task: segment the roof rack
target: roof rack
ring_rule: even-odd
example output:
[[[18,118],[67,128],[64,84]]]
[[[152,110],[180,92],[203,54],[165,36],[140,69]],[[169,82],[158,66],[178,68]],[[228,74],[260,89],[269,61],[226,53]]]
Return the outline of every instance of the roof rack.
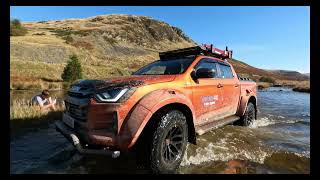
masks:
[[[180,49],[175,50],[171,51],[161,52],[159,54],[160,60],[169,60],[173,58],[175,58],[191,56],[203,55],[215,57],[224,60],[233,58],[232,57],[232,51],[229,51],[227,46],[225,51],[214,47],[212,44],[208,45],[209,44],[202,44],[204,45]]]

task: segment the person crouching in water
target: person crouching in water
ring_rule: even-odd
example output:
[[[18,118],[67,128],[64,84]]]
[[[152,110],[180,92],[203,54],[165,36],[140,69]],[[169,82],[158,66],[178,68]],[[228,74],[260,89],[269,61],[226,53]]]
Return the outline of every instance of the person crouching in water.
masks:
[[[57,109],[55,108],[56,100],[57,99],[52,100],[52,98],[51,98],[48,90],[43,90],[41,94],[39,95],[34,96],[32,99],[32,105],[34,105],[39,106],[41,111],[49,110],[49,109],[53,110]]]

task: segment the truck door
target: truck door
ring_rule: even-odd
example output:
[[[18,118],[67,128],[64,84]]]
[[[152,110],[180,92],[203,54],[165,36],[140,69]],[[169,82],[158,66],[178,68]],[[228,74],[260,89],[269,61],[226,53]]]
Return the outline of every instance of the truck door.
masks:
[[[197,120],[196,118],[196,124],[201,124],[212,120],[212,117],[216,117],[217,114],[218,116],[219,111],[223,106],[220,88],[219,89],[220,79],[215,77],[213,78],[201,78],[197,79],[197,81],[192,83],[193,89],[193,103],[195,108]],[[206,68],[211,69],[216,72],[216,77],[217,75],[217,65],[215,61],[211,59],[201,59],[198,63],[194,68],[195,71],[201,68]]]
[[[240,86],[238,78],[234,75],[234,73],[231,68],[227,63],[220,63],[219,61],[218,66],[218,70],[221,78],[222,92],[224,98],[223,103],[223,108],[224,116],[228,116],[233,115],[236,113],[239,101],[240,93]]]

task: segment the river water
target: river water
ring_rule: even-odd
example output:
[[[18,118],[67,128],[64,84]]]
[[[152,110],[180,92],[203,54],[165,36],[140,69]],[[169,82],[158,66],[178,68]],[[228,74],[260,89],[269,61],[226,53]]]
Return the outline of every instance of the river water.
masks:
[[[295,92],[290,89],[280,88],[269,88],[268,90],[258,91],[258,119],[253,123],[251,127],[245,127],[229,125],[211,131],[199,137],[197,146],[189,144],[178,173],[259,173],[310,173],[310,93],[305,93]],[[55,131],[53,124],[49,123],[46,127],[17,136],[11,133],[10,152],[10,170],[12,174],[21,173],[79,173],[83,174],[92,173],[148,173],[148,171],[136,167],[134,159],[126,156],[122,156],[118,159],[111,159],[106,157],[96,156],[83,157],[77,154],[63,136]],[[26,92],[11,92],[11,99],[30,98],[35,92],[24,91]],[[63,92],[56,92],[56,96],[62,100]]]

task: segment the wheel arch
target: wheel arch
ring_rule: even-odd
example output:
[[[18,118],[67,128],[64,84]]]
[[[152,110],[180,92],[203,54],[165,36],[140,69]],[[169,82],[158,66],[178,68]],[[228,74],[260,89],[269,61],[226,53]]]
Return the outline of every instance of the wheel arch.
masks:
[[[196,137],[194,123],[193,123],[195,116],[193,106],[190,100],[182,93],[176,90],[168,89],[163,89],[159,90],[156,90],[149,93],[142,98],[138,102],[128,115],[122,124],[120,129],[120,133],[118,139],[118,143],[121,149],[128,149],[134,146],[139,139],[142,139],[141,135],[147,131],[146,129],[153,124],[154,116],[159,111],[164,108],[168,108],[177,109],[183,112],[187,118],[188,132],[188,142],[195,144],[196,142]],[[150,129],[153,130],[154,126]]]
[[[257,114],[257,99],[255,95],[250,95],[252,96],[241,96],[241,98],[239,104],[238,111],[237,109],[236,115],[241,117],[242,116],[243,116],[246,110],[247,106],[249,102],[253,103],[253,104],[255,108],[255,114]],[[257,115],[255,115],[255,120],[257,117]]]
[[[152,124],[157,122],[154,121],[156,121],[154,117],[158,115],[158,112],[160,112],[165,109],[168,109],[177,110],[181,112],[185,115],[187,121],[188,131],[188,142],[189,142],[196,145],[196,134],[194,124],[193,114],[190,108],[185,104],[176,102],[177,103],[170,103],[163,106],[154,112],[147,124],[146,126],[150,123]]]

